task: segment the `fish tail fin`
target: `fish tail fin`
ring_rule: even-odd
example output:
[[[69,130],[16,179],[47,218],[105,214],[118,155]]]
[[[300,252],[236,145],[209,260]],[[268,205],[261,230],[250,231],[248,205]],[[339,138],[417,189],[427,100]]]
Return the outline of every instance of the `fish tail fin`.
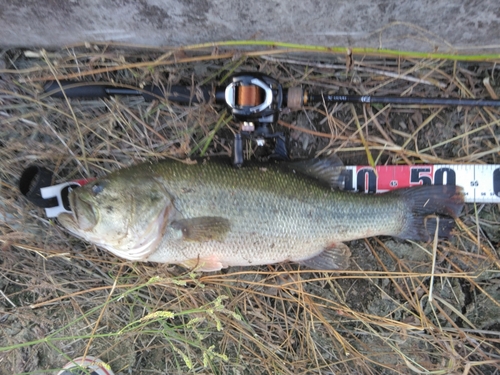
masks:
[[[439,237],[443,238],[447,238],[451,237],[451,232],[455,227],[455,218],[459,215],[464,205],[464,197],[463,190],[460,186],[444,185],[424,185],[395,191],[396,195],[400,193],[408,210],[405,219],[405,224],[401,232],[395,236],[404,239],[408,239],[422,241],[428,241],[433,238],[437,227]]]

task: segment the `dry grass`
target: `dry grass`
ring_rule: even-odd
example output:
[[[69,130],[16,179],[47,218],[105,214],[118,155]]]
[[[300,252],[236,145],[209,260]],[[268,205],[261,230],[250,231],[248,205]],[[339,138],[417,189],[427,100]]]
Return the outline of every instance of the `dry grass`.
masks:
[[[42,92],[44,81],[57,77],[118,82],[129,85],[218,83],[233,71],[261,71],[277,78],[286,87],[300,84],[312,90],[333,90],[342,92],[424,96],[487,97],[499,76],[494,62],[460,62],[447,59],[386,57],[354,54],[353,65],[346,69],[346,55],[319,51],[297,51],[265,47],[233,49],[221,47],[168,50],[121,49],[115,46],[91,45],[44,53],[28,58],[19,50],[5,54],[8,69],[0,70],[0,163],[1,167],[0,234],[0,374],[53,372],[69,359],[88,353],[109,362],[115,373],[152,374],[170,373],[261,374],[391,374],[395,373],[448,374],[493,374],[500,370],[499,209],[497,205],[467,206],[459,222],[459,232],[453,241],[425,244],[381,238],[352,242],[353,260],[349,272],[309,272],[288,264],[254,268],[234,268],[215,274],[190,274],[178,266],[128,263],[68,235],[20,195],[16,184],[23,169],[34,161],[55,171],[55,182],[96,175],[144,160],[155,160],[167,156],[185,157],[205,150],[210,154],[228,154],[238,123],[230,122],[215,133],[224,111],[209,104],[185,107],[163,101],[147,103],[138,97],[65,101],[45,97]],[[374,106],[318,105],[282,115],[279,128],[289,133],[292,155],[299,158],[334,149],[347,164],[368,162],[365,144],[376,163],[500,163],[499,125],[500,111],[489,108],[467,108]],[[434,274],[431,269],[433,250],[437,259]],[[483,80],[488,76],[492,87],[485,87]]]

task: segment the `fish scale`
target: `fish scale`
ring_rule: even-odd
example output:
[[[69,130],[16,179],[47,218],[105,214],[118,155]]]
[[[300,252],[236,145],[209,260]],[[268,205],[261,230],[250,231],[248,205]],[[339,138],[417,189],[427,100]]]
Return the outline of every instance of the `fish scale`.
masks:
[[[177,263],[207,271],[216,270],[227,266],[268,264],[285,261],[301,262],[309,266],[318,264],[326,269],[334,269],[345,266],[348,249],[342,242],[378,235],[388,235],[403,238],[428,240],[437,226],[423,219],[435,213],[443,216],[437,231],[444,236],[448,236],[454,221],[448,217],[457,215],[463,205],[463,198],[460,187],[442,186],[424,186],[375,195],[344,192],[326,185],[317,171],[334,171],[340,167],[334,159],[314,159],[309,165],[313,169],[301,169],[299,164],[247,165],[239,170],[217,159],[191,164],[186,164],[168,159],[157,163],[148,163],[120,170],[94,182],[104,186],[101,193],[93,197],[83,192],[93,186],[85,186],[74,191],[70,197],[76,210],[74,218],[62,217],[60,221],[72,232],[84,238],[74,221],[86,215],[94,216],[84,222],[97,221],[95,229],[104,236],[114,232],[112,228],[98,228],[105,212],[104,208],[109,202],[106,196],[128,186],[134,193],[134,203],[126,200],[118,205],[114,203],[116,220],[106,220],[107,227],[120,220],[121,211],[124,222],[130,222],[138,233],[157,219],[157,226],[162,226],[161,237],[141,260],[168,263]],[[146,181],[153,186],[152,178],[170,199],[151,199],[145,189],[141,189],[141,182]],[[129,251],[137,245],[133,242],[122,248],[107,249],[126,259]],[[128,217],[141,203],[152,206],[149,212],[141,205],[141,217]],[[160,212],[167,217],[164,221],[158,219]]]

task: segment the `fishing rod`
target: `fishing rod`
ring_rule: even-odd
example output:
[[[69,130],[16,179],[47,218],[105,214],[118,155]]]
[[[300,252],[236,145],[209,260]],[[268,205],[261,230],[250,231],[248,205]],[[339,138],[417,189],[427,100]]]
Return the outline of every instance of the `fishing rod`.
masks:
[[[500,100],[484,99],[429,98],[413,97],[355,95],[334,95],[322,93],[314,93],[299,87],[284,88],[277,80],[267,75],[256,72],[243,72],[232,76],[228,85],[224,86],[201,86],[191,87],[176,85],[168,85],[164,87],[156,85],[148,85],[141,88],[136,88],[112,83],[84,82],[65,80],[49,82],[44,88],[44,92],[51,97],[62,98],[106,98],[116,95],[135,96],[140,95],[147,101],[166,99],[172,102],[183,104],[212,103],[226,106],[231,112],[234,118],[241,122],[241,131],[235,135],[233,150],[233,165],[240,167],[243,163],[243,139],[255,140],[258,146],[264,146],[266,140],[273,140],[275,144],[272,157],[279,159],[287,159],[288,155],[284,135],[280,132],[272,133],[271,126],[277,123],[280,113],[284,108],[299,109],[306,105],[322,103],[398,104],[402,105],[479,106],[500,107]]]

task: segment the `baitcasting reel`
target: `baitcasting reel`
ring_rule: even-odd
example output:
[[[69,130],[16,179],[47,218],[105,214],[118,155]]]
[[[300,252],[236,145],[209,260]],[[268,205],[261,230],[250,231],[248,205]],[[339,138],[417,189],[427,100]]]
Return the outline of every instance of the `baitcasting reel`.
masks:
[[[241,73],[233,76],[230,84],[226,87],[224,92],[225,103],[232,112],[234,118],[241,122],[241,132],[235,135],[232,158],[234,166],[240,166],[244,163],[243,152],[243,139],[254,140],[259,148],[264,148],[268,140],[274,142],[273,152],[268,157],[275,159],[288,159],[288,153],[284,134],[280,132],[272,133],[271,126],[277,123],[280,111],[288,105],[288,97],[279,82],[271,77],[260,73]]]
[[[149,100],[166,98],[170,101],[186,104],[207,102],[211,101],[228,107],[235,119],[241,123],[240,132],[235,136],[233,150],[233,165],[240,166],[244,164],[244,141],[249,140],[257,145],[258,150],[257,154],[265,154],[268,147],[272,149],[269,158],[278,159],[288,159],[288,154],[284,134],[280,132],[272,132],[271,127],[277,123],[281,110],[286,107],[300,108],[302,104],[302,89],[298,87],[285,90],[277,80],[265,74],[255,72],[239,73],[231,77],[231,82],[225,87],[217,87],[203,86],[193,89],[187,87],[175,85],[168,87],[168,93],[158,86],[149,85],[140,90],[106,84],[69,81],[50,82],[45,86],[44,91],[53,97],[84,98],[107,97],[114,95],[140,95]]]

